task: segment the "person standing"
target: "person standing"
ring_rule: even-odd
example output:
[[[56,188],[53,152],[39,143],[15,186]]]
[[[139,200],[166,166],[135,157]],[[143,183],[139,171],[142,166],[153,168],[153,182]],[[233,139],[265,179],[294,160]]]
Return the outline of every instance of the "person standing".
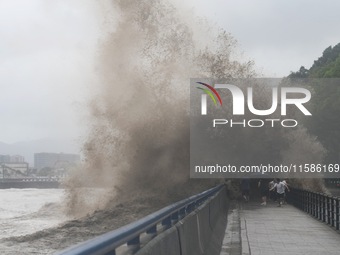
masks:
[[[287,195],[285,191],[284,195],[283,204],[286,204],[287,202]],[[286,180],[281,181],[284,183],[288,190],[289,185],[286,181]]]
[[[269,191],[268,180],[264,179],[261,179],[258,183],[258,187],[260,190],[262,202],[261,205],[266,206],[267,203],[268,189]]]
[[[269,190],[273,190],[276,189],[276,191],[278,202],[279,203],[278,206],[281,207],[283,202],[283,200],[285,196],[285,189],[287,188],[288,191],[290,191],[286,182],[280,181],[280,179],[277,179],[277,183],[275,183],[274,187]]]
[[[242,195],[246,202],[249,202],[250,185],[250,179],[248,178],[244,178],[243,180],[242,178],[241,185]]]
[[[273,179],[273,180],[269,182],[269,191],[270,189],[269,193],[269,197],[272,201],[276,202],[277,201],[276,196],[276,191],[272,190],[272,189],[274,186],[276,182],[276,179]]]

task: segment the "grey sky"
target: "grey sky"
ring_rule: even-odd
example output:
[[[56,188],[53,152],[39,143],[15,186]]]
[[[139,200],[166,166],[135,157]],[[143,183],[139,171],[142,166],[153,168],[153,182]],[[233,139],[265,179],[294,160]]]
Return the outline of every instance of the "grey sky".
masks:
[[[90,84],[94,82],[93,65],[97,44],[100,34],[100,24],[94,8],[94,1],[86,1],[0,0],[0,108],[1,124],[0,141],[11,143],[24,140],[31,140],[48,137],[61,138],[59,137],[74,138],[79,135],[79,127],[82,117],[82,111]]]
[[[94,66],[98,41],[102,38],[104,19],[98,15],[98,0],[62,0],[58,1],[46,0],[0,0],[0,114],[1,118],[0,141],[11,143],[19,141],[51,137],[75,139],[82,133],[86,114],[84,105],[90,93],[90,88],[96,81]],[[195,6],[196,12],[223,27],[238,40],[239,47],[247,58],[253,59],[264,75],[278,77],[286,75],[292,70],[296,70],[302,65],[309,67],[327,46],[340,42],[338,27],[340,23],[340,1],[334,0],[319,1],[295,0],[215,0],[211,1],[197,0],[184,3],[189,7]]]
[[[255,60],[256,65],[261,68],[264,76],[279,77],[288,75],[292,71],[296,71],[302,64],[306,67],[310,67],[315,59],[319,57],[323,50],[330,45],[334,45],[340,42],[340,35],[338,27],[340,23],[340,1],[336,0],[244,0],[221,0],[209,1],[209,5],[206,0],[195,0],[196,9],[199,14],[203,14],[215,21],[233,35],[238,41],[240,47],[244,52],[245,55]]]

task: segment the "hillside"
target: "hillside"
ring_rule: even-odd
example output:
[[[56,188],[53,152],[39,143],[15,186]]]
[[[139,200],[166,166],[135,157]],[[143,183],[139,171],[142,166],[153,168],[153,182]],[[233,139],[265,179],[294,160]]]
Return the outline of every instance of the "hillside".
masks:
[[[340,118],[340,80],[334,79],[326,81],[319,80],[318,82],[314,82],[310,88],[313,94],[311,102],[311,108],[313,117],[305,124],[309,131],[311,133],[315,135],[327,150],[325,162],[330,163],[338,163],[340,158]],[[292,72],[289,76],[289,78],[340,78],[340,43],[333,47],[330,46],[324,50],[322,56],[315,60],[311,68],[307,69],[302,66],[298,72]]]

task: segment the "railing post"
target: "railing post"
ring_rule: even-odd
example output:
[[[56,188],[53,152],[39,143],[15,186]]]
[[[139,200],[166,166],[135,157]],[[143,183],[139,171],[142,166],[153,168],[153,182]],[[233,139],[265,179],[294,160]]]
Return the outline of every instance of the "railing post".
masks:
[[[314,207],[313,200],[313,192],[310,192],[310,215],[313,216],[313,205]]]
[[[307,191],[304,190],[302,193],[303,193],[303,198],[302,196],[303,200],[303,209],[306,213],[307,211]]]
[[[172,226],[171,217],[168,217],[163,220],[162,221],[162,225],[166,227],[166,228],[170,228]]]
[[[302,210],[303,210],[302,201],[302,191],[301,190],[297,190],[297,207]]]
[[[303,193],[303,200],[304,210],[303,208],[304,212],[305,212],[309,211],[307,209],[307,191],[304,190]]]
[[[140,243],[140,239],[139,234],[138,236],[134,238],[127,242],[128,245],[138,245]]]
[[[188,214],[195,210],[195,203],[191,203],[187,206],[186,210],[187,214]]]
[[[336,230],[339,230],[340,222],[340,217],[339,212],[340,214],[339,209],[340,204],[339,202],[339,198],[336,198]]]
[[[323,198],[321,193],[319,193],[319,207],[320,217],[320,221],[324,220],[323,219],[323,205],[322,207],[323,203]]]
[[[335,217],[336,219],[335,214],[335,197],[331,197],[331,226],[334,227],[335,227]]]
[[[315,196],[315,206],[316,214],[316,218],[319,219],[319,199],[318,201],[319,197],[318,193],[316,193]]]
[[[176,212],[171,215],[171,219],[172,225],[173,225],[178,222],[179,218],[179,214],[177,210]]]
[[[294,206],[296,206],[296,202],[297,196],[296,198],[297,193],[296,195],[296,190],[294,189],[293,188],[290,192],[291,202]]]
[[[323,198],[321,193],[317,194],[319,195],[319,213],[320,217],[319,215],[319,220],[322,221],[323,217],[323,211],[322,202],[323,204],[322,200]]]
[[[308,214],[312,214],[312,209],[311,211],[312,206],[311,199],[311,192],[309,191],[307,191],[307,210]]]
[[[155,225],[153,226],[146,231],[146,233],[151,235],[154,236],[157,234],[157,225]]]
[[[299,196],[298,192],[295,188],[294,190],[293,197],[293,202],[294,206],[298,207],[299,208],[298,204]]]
[[[317,218],[315,217],[317,217],[316,213],[317,199],[316,201],[317,195],[314,191],[313,193],[313,217]]]
[[[330,223],[329,223],[332,227],[333,225],[333,216],[334,218],[333,213],[333,199],[330,195],[329,200],[329,211],[330,209],[329,216],[330,216],[329,219]]]
[[[186,215],[186,208],[185,207],[181,209],[180,208],[179,215],[179,219],[181,219],[185,217]]]
[[[326,199],[325,195],[322,195],[322,210],[323,214],[322,221],[325,222],[326,222]]]
[[[128,246],[131,250],[135,251],[139,249],[140,247],[140,237],[139,235],[129,241],[127,243]]]
[[[321,197],[320,193],[317,193],[317,206],[318,220],[322,220],[321,204]]]
[[[313,216],[314,212],[313,208],[314,210],[314,202],[313,198],[314,194],[313,192],[310,192],[310,215]]]
[[[327,224],[329,224],[330,226],[331,222],[331,211],[330,200],[330,196],[327,196]]]
[[[297,191],[298,190],[294,189],[290,192],[292,192],[291,198],[292,196],[292,202],[294,206],[298,207],[297,204],[298,196]]]
[[[308,191],[305,191],[304,194],[305,195],[304,198],[305,208],[305,212],[308,213]]]

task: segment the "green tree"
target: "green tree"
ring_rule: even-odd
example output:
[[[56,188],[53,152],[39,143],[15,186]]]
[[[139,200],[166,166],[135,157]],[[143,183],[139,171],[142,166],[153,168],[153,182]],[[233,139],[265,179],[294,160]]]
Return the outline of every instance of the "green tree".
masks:
[[[324,146],[327,150],[325,161],[331,163],[338,162],[340,158],[340,118],[339,120],[340,112],[340,84],[338,80],[332,79],[328,79],[326,86],[324,82],[312,82],[311,89],[313,92],[313,98],[311,105],[313,116],[306,124],[306,126],[310,133],[314,134]],[[340,78],[340,43],[335,46],[326,48],[320,58],[314,62],[313,66],[308,70],[303,67],[302,66],[298,72],[294,72],[289,75],[289,78]]]

